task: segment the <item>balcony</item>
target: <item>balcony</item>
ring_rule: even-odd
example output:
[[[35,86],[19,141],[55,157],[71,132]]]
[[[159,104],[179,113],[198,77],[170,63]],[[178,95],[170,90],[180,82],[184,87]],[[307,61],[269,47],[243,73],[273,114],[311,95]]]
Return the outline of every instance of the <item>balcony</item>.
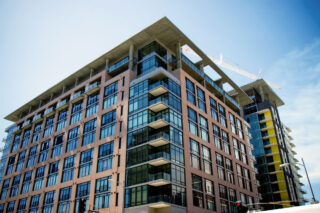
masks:
[[[20,126],[16,126],[15,128],[14,126],[13,133],[15,133],[21,132],[21,130]]]
[[[68,106],[68,101],[69,100],[65,99],[61,101],[56,105],[56,109],[60,111],[67,108]]]
[[[83,99],[84,97],[83,91],[78,91],[77,93],[73,94],[70,98],[70,102],[73,103],[77,102]]]
[[[268,135],[268,134],[264,136],[263,135],[262,139],[268,139],[272,137],[275,137],[275,134]]]
[[[47,117],[48,117],[55,114],[55,108],[53,107],[48,108],[46,111],[45,109],[44,116]]]
[[[168,99],[167,99],[163,97],[159,97],[155,99],[154,99],[149,102],[149,109],[153,111],[154,112],[158,112],[168,108]]]
[[[31,126],[31,122],[32,121],[28,120],[26,121],[22,124],[22,128],[27,128]]]
[[[155,186],[160,186],[169,184],[171,179],[171,175],[170,173],[162,172],[157,172],[159,173],[149,174],[148,180],[149,178],[149,182],[148,185]]]
[[[170,153],[164,152],[156,152],[158,153],[153,153],[149,155],[149,161],[148,163],[153,166],[158,166],[166,164],[170,162]]]
[[[166,82],[162,81],[158,81],[150,85],[149,86],[149,93],[154,96],[158,96],[163,94],[167,92],[168,92],[168,84]]]
[[[162,195],[164,194],[160,195],[162,194],[158,195],[150,196],[148,197],[149,205],[147,205],[151,208],[164,208],[169,207],[171,206],[170,201],[171,203],[171,197],[168,195]]]
[[[100,82],[96,82],[92,84],[87,87],[86,86],[85,93],[85,94],[90,95],[100,90]]]
[[[169,134],[168,134],[164,132],[159,132],[159,133],[149,136],[149,145],[156,147],[164,145],[169,143]]]
[[[166,126],[169,125],[169,114],[157,114],[159,115],[151,116],[149,119],[149,124],[148,124],[151,128],[158,129]]]
[[[125,66],[123,65],[128,65],[129,61],[129,56],[128,56],[123,59],[117,62],[108,68],[108,72],[111,73],[116,73],[118,71],[122,71],[129,68],[127,67],[129,66]]]
[[[219,93],[226,98],[226,100],[233,104],[237,109],[240,109],[240,105],[232,98],[227,94],[228,93],[224,91],[224,90],[214,83],[214,82],[209,76],[205,75],[205,79],[209,84],[210,85]]]
[[[32,122],[37,123],[43,120],[42,114],[37,114],[37,115],[33,117]]]

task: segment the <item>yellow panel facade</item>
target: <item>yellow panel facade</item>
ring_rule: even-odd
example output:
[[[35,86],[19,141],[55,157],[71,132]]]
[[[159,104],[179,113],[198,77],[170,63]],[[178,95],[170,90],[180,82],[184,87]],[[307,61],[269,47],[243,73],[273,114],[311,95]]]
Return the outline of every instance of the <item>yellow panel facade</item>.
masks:
[[[264,116],[266,120],[268,119],[272,119],[271,113],[272,112],[268,111],[264,113]]]

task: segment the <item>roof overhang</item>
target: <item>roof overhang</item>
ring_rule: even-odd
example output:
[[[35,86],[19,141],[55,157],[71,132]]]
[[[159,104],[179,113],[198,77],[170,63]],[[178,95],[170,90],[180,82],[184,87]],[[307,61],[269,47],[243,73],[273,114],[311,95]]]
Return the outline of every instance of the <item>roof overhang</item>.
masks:
[[[264,98],[270,101],[270,102],[274,104],[278,107],[284,105],[284,103],[280,98],[267,83],[264,79],[259,79],[255,81],[240,87],[244,91],[254,88],[259,94],[261,92],[260,88],[262,88],[263,94],[266,97]],[[231,96],[235,94],[236,92],[233,90],[234,91],[230,91],[229,93]]]
[[[123,57],[127,56],[129,51],[130,45],[132,45],[136,48],[138,48],[150,41],[157,40],[173,53],[176,53],[176,48],[178,43],[182,46],[187,44],[191,48],[201,57],[204,64],[208,65],[216,71],[221,77],[223,81],[229,83],[237,93],[240,101],[239,105],[243,106],[253,102],[252,101],[243,90],[230,79],[217,65],[186,36],[166,17],[164,17],[143,30],[93,61],[66,78],[41,94],[5,117],[5,119],[16,122],[18,121],[21,113],[27,112],[31,109],[36,109],[40,104],[41,100],[48,100],[52,94],[62,93],[61,92],[62,87],[72,85],[75,81],[76,77],[80,79],[90,74],[91,71],[105,66],[106,60],[108,59],[110,65]]]

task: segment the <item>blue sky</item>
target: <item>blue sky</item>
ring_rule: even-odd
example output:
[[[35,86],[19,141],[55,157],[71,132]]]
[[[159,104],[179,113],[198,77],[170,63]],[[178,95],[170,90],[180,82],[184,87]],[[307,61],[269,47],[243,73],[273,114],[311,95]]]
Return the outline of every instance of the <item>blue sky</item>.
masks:
[[[318,133],[320,126],[320,1],[275,0],[247,1],[153,1],[96,1],[71,1],[12,1],[2,0],[0,4],[0,64],[1,70],[0,99],[2,103],[0,107],[0,138],[5,137],[4,129],[11,123],[2,118],[14,110],[88,63],[165,15],[208,55],[218,57],[219,53],[223,53],[225,61],[255,74],[261,69],[261,76],[271,82],[281,86],[281,90],[276,91],[286,104],[279,109],[282,121],[291,127],[297,152],[305,159],[317,198],[320,199],[320,173],[319,156],[317,152],[320,148]],[[251,80],[226,70],[224,71],[241,86]]]

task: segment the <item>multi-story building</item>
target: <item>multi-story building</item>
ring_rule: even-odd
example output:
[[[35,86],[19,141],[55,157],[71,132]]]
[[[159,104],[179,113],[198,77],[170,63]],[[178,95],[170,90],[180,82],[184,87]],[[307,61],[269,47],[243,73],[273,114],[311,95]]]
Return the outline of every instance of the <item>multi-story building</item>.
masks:
[[[304,203],[298,173],[295,171],[300,168],[294,164],[298,161],[294,157],[295,152],[292,149],[293,144],[290,140],[288,129],[281,122],[277,108],[285,104],[283,102],[262,78],[253,82],[241,87],[249,96],[254,102],[243,107],[245,120],[250,124],[251,128],[249,131],[252,136],[250,143],[254,146],[253,153],[256,159],[255,166],[257,168],[258,172],[257,178],[261,184],[259,191],[262,196],[263,209],[283,208]],[[290,166],[281,168],[279,165],[289,163]]]
[[[1,187],[0,212],[78,212],[79,200],[85,197],[87,210],[99,210],[99,212],[235,212],[235,201],[240,200],[253,208],[258,208],[258,198],[257,185],[246,123],[240,115],[240,107],[253,101],[231,80],[189,39],[175,26],[167,18],[163,18],[60,82],[7,116],[6,119],[15,122],[15,126],[8,129],[5,164]],[[189,45],[203,60],[195,64],[181,52],[181,45]],[[237,92],[237,97],[232,98],[222,88],[223,83],[229,83]],[[222,78],[214,81],[202,71],[205,65]]]

